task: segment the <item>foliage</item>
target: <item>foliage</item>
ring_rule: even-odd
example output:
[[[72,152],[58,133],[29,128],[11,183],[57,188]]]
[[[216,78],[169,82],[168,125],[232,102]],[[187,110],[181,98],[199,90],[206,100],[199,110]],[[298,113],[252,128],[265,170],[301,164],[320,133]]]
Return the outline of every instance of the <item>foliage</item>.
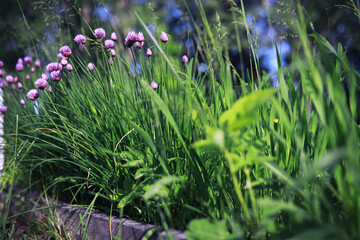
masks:
[[[340,43],[335,50],[327,40],[307,25],[301,4],[297,4],[295,26],[299,47],[293,52],[292,65],[284,67],[277,49],[278,76],[279,86],[271,89],[270,76],[260,71],[256,37],[247,22],[243,1],[238,6],[232,2],[237,11],[233,11],[234,25],[245,31],[250,51],[251,68],[246,73],[248,81],[241,78],[228,58],[227,37],[221,33],[221,19],[218,15],[215,32],[207,19],[201,0],[196,0],[196,7],[202,19],[202,26],[195,25],[199,38],[199,46],[208,66],[201,72],[198,68],[200,62],[197,55],[187,63],[181,63],[180,49],[171,39],[166,44],[159,41],[161,28],[153,34],[139,15],[134,13],[145,30],[146,44],[154,52],[151,57],[146,56],[143,49],[126,48],[118,43],[113,65],[108,62],[109,55],[102,43],[94,41],[81,52],[76,50],[68,60],[75,67],[73,72],[64,71],[61,82],[51,84],[54,92],[44,91],[36,102],[27,101],[23,107],[18,101],[34,84],[27,81],[22,91],[5,88],[5,99],[8,110],[5,117],[7,148],[7,157],[14,156],[7,164],[15,164],[22,174],[17,176],[31,185],[35,182],[43,184],[47,193],[54,189],[59,196],[73,204],[88,204],[113,214],[162,225],[165,229],[174,228],[186,230],[189,239],[301,239],[310,236],[320,239],[351,239],[360,237],[360,218],[358,208],[360,192],[358,172],[360,155],[357,95],[359,88],[359,75],[347,59],[346,52]],[[89,58],[95,62],[96,71],[88,71],[87,64]],[[155,80],[159,86],[155,91],[150,84]],[[26,78],[24,73],[17,73],[20,79]],[[26,148],[26,156],[18,157]]]

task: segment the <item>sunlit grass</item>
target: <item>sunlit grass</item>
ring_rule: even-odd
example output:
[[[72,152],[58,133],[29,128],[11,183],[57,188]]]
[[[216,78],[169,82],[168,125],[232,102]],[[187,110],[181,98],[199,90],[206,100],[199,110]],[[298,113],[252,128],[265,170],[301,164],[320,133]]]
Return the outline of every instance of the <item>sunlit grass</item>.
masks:
[[[247,37],[253,66],[247,73],[247,83],[236,71],[228,59],[226,40],[208,21],[201,1],[196,1],[202,21],[202,28],[195,24],[199,37],[200,54],[205,56],[208,68],[203,73],[199,72],[197,55],[186,63],[181,62],[181,51],[168,55],[167,48],[177,49],[175,41],[160,42],[160,29],[152,34],[138,14],[134,13],[143,27],[147,46],[151,48],[153,54],[149,58],[142,49],[124,47],[122,43],[117,45],[113,65],[108,62],[110,55],[98,41],[86,46],[82,52],[75,50],[68,60],[75,69],[71,72],[63,71],[61,82],[51,82],[53,92],[43,91],[36,103],[28,101],[23,107],[19,102],[26,92],[35,86],[29,80],[21,91],[5,89],[6,104],[9,108],[5,118],[6,124],[7,156],[14,156],[8,163],[8,169],[15,164],[21,173],[18,177],[30,183],[40,181],[47,191],[56,190],[58,195],[71,204],[86,204],[118,216],[157,224],[166,228],[188,229],[188,238],[201,239],[254,238],[258,239],[295,237],[300,239],[308,234],[317,239],[333,236],[337,239],[348,239],[360,236],[360,219],[358,207],[360,188],[358,175],[360,164],[357,94],[359,90],[359,75],[347,60],[343,47],[339,44],[336,50],[322,37],[314,31],[306,32],[307,25],[300,5],[298,6],[297,33],[299,37],[299,46],[293,56],[290,68],[283,67],[278,51],[278,87],[271,89],[270,77],[260,72],[256,38],[247,24],[243,1],[233,15],[236,25],[245,29],[247,36],[240,36],[236,30],[237,38]],[[95,65],[95,71],[88,71],[89,58]],[[159,85],[155,91],[151,86],[153,80]],[[218,16],[216,27],[221,28],[221,20]],[[22,157],[17,157],[25,148],[27,153]],[[295,89],[294,80],[301,86]],[[233,86],[240,83],[239,89]]]

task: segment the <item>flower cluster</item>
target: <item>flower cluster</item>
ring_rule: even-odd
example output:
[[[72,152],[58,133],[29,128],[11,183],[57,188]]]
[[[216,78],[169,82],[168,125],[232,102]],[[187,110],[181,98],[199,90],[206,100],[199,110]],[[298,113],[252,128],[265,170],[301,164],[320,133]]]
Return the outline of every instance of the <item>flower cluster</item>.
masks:
[[[141,32],[140,31],[137,35],[134,31],[130,31],[132,32],[129,32],[125,40],[125,46],[129,48],[133,46],[135,43],[136,47],[141,48],[144,44],[145,39],[143,33]]]
[[[94,36],[97,40],[97,41],[101,42],[105,36],[106,34],[104,29],[102,28],[98,28],[94,30]]]
[[[84,43],[86,42],[86,39],[84,35],[80,34],[76,35],[78,36],[75,36],[74,40],[79,46],[80,51],[82,51],[84,47]]]
[[[7,107],[5,106],[1,106],[0,109],[0,117],[4,117],[4,116],[7,111]]]
[[[70,72],[74,70],[73,66],[69,63],[69,59],[72,55],[72,51],[70,47],[66,45],[59,47],[58,57],[58,61],[48,63],[46,66],[47,73],[42,73],[40,78],[37,78],[34,84],[37,89],[32,89],[27,92],[27,98],[32,101],[35,101],[40,95],[39,90],[45,90],[48,88],[48,92],[52,93],[52,88],[48,82],[49,77],[52,81],[56,82],[61,81],[63,68]],[[5,71],[1,69],[5,64],[0,60],[0,88],[3,88],[10,84],[12,89],[23,89],[23,85],[17,76],[7,75],[5,79],[7,80],[2,82],[1,77],[5,75]],[[40,60],[33,61],[32,56],[26,56],[23,58],[19,58],[15,66],[17,71],[24,71],[25,66],[30,68],[32,72],[36,72],[36,68],[40,68],[41,64]],[[142,32],[135,33],[135,31],[130,31],[125,40],[125,46],[130,48],[134,45],[140,49],[144,46],[145,38]],[[112,32],[110,38],[104,41],[102,46],[110,53],[109,64],[113,64],[114,60],[111,58],[116,56],[115,46],[118,39],[116,33]],[[75,36],[74,41],[78,44],[80,52],[83,49],[87,39],[84,35],[79,34]],[[98,28],[94,30],[94,36],[98,42],[102,42],[106,35],[104,28]],[[160,40],[165,43],[168,41],[168,37],[165,32],[161,32]],[[94,63],[91,62],[87,64],[88,71],[94,71],[96,68]],[[157,90],[159,87],[158,82],[152,81],[151,84],[152,89]],[[7,106],[2,106],[0,109],[0,116],[3,116],[7,110]],[[189,59],[185,54],[180,60],[184,63],[188,63]],[[149,58],[153,54],[150,48],[148,48],[146,54]],[[31,80],[31,76],[28,71],[25,78]],[[25,100],[21,97],[20,102],[21,105],[25,105]],[[29,65],[33,62],[33,66]]]
[[[35,101],[39,96],[39,94],[37,90],[36,89],[31,89],[27,94],[27,96],[31,101]]]

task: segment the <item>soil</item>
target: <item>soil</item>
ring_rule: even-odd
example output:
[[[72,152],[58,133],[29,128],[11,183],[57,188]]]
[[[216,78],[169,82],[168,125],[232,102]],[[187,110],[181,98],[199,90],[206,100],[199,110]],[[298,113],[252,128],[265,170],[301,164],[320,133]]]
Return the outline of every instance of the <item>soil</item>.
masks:
[[[6,211],[6,207],[8,202],[8,193],[6,193],[6,189],[0,193],[0,221],[4,220],[6,221],[5,228],[5,236],[0,237],[3,239],[12,239],[16,240],[25,239],[36,239],[40,240],[45,239],[58,239],[62,238],[60,235],[56,236],[56,226],[52,224],[52,222],[48,215],[45,211],[35,211],[28,213],[21,214],[27,210],[25,209],[32,209],[28,206],[35,206],[35,202],[30,199],[38,199],[29,197],[29,194],[22,193],[19,188],[14,188],[12,193],[8,215],[7,220],[5,215]],[[39,202],[40,206],[44,206],[44,202]],[[15,217],[11,217],[18,214],[20,214]],[[1,235],[2,230],[0,230]]]

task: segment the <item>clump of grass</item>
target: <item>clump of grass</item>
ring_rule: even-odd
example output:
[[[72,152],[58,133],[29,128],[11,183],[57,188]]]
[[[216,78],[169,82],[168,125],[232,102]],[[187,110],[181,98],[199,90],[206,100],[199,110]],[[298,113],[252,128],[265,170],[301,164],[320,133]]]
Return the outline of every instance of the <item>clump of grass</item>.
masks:
[[[126,40],[126,47],[121,43],[115,44],[113,57],[103,43],[87,37],[91,45],[84,45],[82,52],[74,50],[67,60],[73,67],[73,71],[61,71],[61,80],[51,83],[52,91],[43,91],[35,102],[27,101],[25,105],[20,105],[19,100],[32,86],[28,83],[23,92],[7,89],[12,94],[5,97],[8,110],[5,116],[8,145],[7,154],[18,156],[18,145],[27,150],[26,158],[15,158],[16,167],[23,170],[31,183],[39,177],[45,185],[45,191],[55,190],[60,197],[74,204],[88,204],[112,214],[161,225],[165,228],[188,229],[188,237],[192,239],[246,238],[263,239],[303,238],[309,234],[318,239],[333,236],[339,239],[360,237],[360,220],[358,208],[359,184],[358,176],[360,152],[358,142],[359,138],[357,96],[359,75],[348,61],[343,47],[339,44],[336,50],[320,35],[313,31],[308,33],[302,7],[298,4],[294,21],[300,46],[293,53],[292,65],[287,69],[283,66],[277,49],[279,87],[271,89],[270,77],[260,71],[256,34],[247,23],[243,0],[238,7],[233,1],[235,26],[245,28],[253,67],[247,71],[248,83],[237,72],[227,57],[226,35],[221,34],[221,18],[217,18],[217,35],[213,33],[200,0],[196,2],[202,21],[202,28],[195,24],[202,52],[208,65],[202,72],[197,69],[199,62],[196,56],[183,61],[179,50],[175,56],[167,54],[168,48],[176,49],[176,43],[159,32],[151,33],[139,15],[134,13],[144,28],[145,44],[152,52],[151,56],[146,55],[135,32],[131,32]],[[95,30],[96,39],[101,41],[104,36]],[[13,131],[17,142],[12,146]],[[87,58],[93,59],[89,67]],[[294,81],[300,86],[295,90]],[[309,41],[316,43],[315,49]]]

